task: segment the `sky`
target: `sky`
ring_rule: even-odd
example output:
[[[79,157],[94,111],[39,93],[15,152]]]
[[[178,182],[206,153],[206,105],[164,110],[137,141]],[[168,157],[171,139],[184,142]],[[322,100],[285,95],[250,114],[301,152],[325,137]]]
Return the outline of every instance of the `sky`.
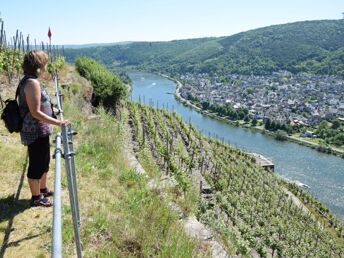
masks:
[[[307,20],[342,19],[344,10],[344,0],[230,0],[96,0],[47,0],[43,1],[33,0],[28,1],[18,0],[0,0],[0,10],[7,35],[14,36],[17,29],[25,35],[29,34],[31,39],[48,42],[47,32],[50,25],[52,33],[52,44],[64,45],[71,44],[106,43],[128,41],[161,41],[216,36],[227,36],[244,31],[266,26]]]

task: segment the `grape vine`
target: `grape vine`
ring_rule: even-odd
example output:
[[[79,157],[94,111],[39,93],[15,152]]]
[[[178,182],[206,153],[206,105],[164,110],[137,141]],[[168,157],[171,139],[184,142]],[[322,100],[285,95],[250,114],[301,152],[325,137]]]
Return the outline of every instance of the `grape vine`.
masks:
[[[307,193],[294,185],[290,185],[272,173],[264,170],[256,165],[250,155],[217,140],[205,137],[195,128],[190,124],[185,124],[179,116],[164,109],[157,109],[138,103],[128,102],[130,122],[137,151],[141,148],[148,148],[151,152],[161,170],[174,176],[181,190],[186,191],[193,184],[197,184],[201,181],[211,187],[213,198],[201,198],[199,202],[198,218],[203,222],[214,228],[221,237],[224,244],[231,252],[244,255],[257,254],[262,257],[344,257],[344,235],[342,223],[332,215],[324,206],[317,202]],[[312,207],[328,219],[325,227],[306,207]],[[298,206],[291,197],[292,193],[300,199],[302,203],[309,204],[305,206]]]

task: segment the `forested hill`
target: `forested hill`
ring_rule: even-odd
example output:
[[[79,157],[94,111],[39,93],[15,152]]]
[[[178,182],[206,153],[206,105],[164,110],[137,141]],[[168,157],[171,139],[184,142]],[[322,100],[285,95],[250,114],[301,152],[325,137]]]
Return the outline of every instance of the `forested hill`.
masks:
[[[110,67],[114,66],[121,67],[132,67],[147,70],[173,73],[196,72],[215,72],[221,74],[230,73],[253,74],[267,74],[279,70],[288,70],[295,73],[302,72],[344,75],[344,19],[339,20],[326,20],[298,22],[280,25],[275,25],[248,31],[225,37],[178,40],[166,42],[136,42],[129,44],[72,50],[66,49],[65,54],[68,61],[73,61],[77,55],[85,55],[93,57]]]

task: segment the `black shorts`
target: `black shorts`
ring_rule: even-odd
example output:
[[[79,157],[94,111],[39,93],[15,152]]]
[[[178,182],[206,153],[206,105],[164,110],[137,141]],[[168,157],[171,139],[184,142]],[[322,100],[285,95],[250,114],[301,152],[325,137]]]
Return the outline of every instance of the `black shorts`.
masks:
[[[42,175],[49,170],[50,156],[50,145],[49,136],[45,136],[47,137],[39,138],[29,145],[28,144],[29,164],[27,176],[30,179],[41,179]]]

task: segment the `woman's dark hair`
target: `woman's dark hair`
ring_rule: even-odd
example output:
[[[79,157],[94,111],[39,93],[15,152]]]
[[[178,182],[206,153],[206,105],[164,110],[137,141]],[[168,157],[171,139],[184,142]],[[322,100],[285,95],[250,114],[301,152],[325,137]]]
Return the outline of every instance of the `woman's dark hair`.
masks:
[[[25,75],[28,75],[38,77],[48,62],[48,57],[47,53],[41,50],[31,50],[25,54],[23,63],[22,67]]]

